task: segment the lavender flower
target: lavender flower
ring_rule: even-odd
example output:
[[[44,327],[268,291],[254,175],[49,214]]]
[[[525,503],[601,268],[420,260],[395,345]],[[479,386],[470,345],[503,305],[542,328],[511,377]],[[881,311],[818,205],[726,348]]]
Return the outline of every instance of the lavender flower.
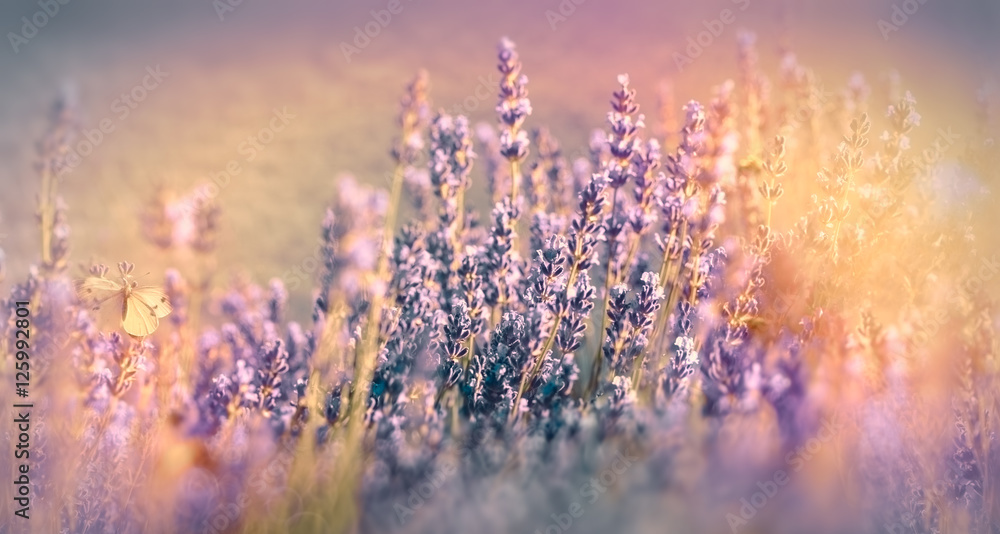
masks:
[[[283,321],[285,312],[287,306],[288,292],[283,282],[277,278],[272,278],[269,283],[269,291],[266,306],[267,311],[266,316],[267,320],[273,323],[279,323]]]
[[[482,259],[485,300],[486,304],[494,308],[496,316],[512,303],[515,296],[511,293],[516,284],[518,258],[513,248],[513,242],[516,236],[514,224],[517,218],[517,211],[508,198],[496,204],[492,213],[492,225]]]
[[[660,406],[665,407],[675,402],[684,400],[690,385],[690,378],[699,365],[699,358],[694,345],[694,338],[682,336],[675,341],[676,350],[669,360],[669,366],[662,378],[658,394],[663,395],[658,400]]]
[[[499,88],[499,102],[496,109],[500,120],[501,132],[499,140],[500,154],[510,162],[511,192],[511,200],[516,203],[520,178],[520,163],[527,156],[529,141],[527,134],[521,128],[524,120],[531,114],[532,110],[526,87],[528,80],[521,72],[522,66],[513,42],[504,37],[500,43],[498,55],[499,59],[498,68],[502,76]]]
[[[760,366],[757,356],[746,348],[733,343],[734,333],[725,324],[709,340],[701,361],[701,367],[704,377],[704,391],[707,397],[706,413],[724,413],[752,408],[760,383]]]
[[[483,332],[486,322],[483,316],[485,301],[485,295],[482,278],[478,271],[478,264],[474,253],[467,253],[463,259],[457,273],[459,278],[460,290],[464,297],[470,321],[469,326],[470,334],[476,336]]]
[[[570,252],[570,270],[567,276],[566,287],[582,292],[590,299],[589,278],[585,273],[593,264],[597,241],[601,237],[599,217],[603,210],[606,200],[604,195],[605,187],[604,177],[595,174],[587,188],[580,195],[579,209],[571,225],[568,246]],[[542,368],[558,335],[563,331],[563,337],[568,347],[576,343],[569,341],[578,334],[575,318],[570,316],[570,307],[564,304],[557,307],[552,329],[546,342],[535,357],[535,361],[530,371],[524,375],[516,397],[515,405],[520,401],[525,391],[531,384]],[[573,328],[567,333],[559,328],[564,320],[568,320]],[[577,280],[582,275],[587,279],[577,288]]]
[[[287,398],[288,392],[282,390],[283,378],[289,369],[288,362],[288,354],[281,340],[275,340],[261,348],[258,358],[260,365],[257,371],[257,380],[255,381],[252,394],[257,402],[257,408],[261,410],[266,417],[271,417],[277,409],[280,401]]]
[[[536,213],[532,215],[530,230],[530,244],[531,250],[538,251],[546,247],[546,243],[553,235],[563,235],[567,222],[565,217],[557,214],[543,213]]]
[[[501,154],[509,160],[514,161],[522,161],[527,154],[528,137],[520,128],[524,121],[532,112],[530,101],[527,97],[527,77],[521,73],[522,66],[513,42],[505,38],[500,43],[498,56],[499,60],[498,68],[502,76],[497,111],[501,124],[504,128],[501,138]]]
[[[595,174],[586,188],[580,193],[579,209],[570,226],[569,247],[572,252],[572,265],[577,272],[588,270],[594,262],[594,253],[596,244],[602,237],[601,228],[598,223],[598,217],[602,213],[606,203],[605,190],[606,186],[605,177]]]
[[[408,170],[416,163],[418,155],[423,147],[422,128],[429,118],[429,107],[427,99],[429,76],[425,70],[420,70],[409,85],[400,103],[401,110],[399,118],[399,124],[404,134],[397,142],[392,154],[397,163]]]
[[[475,419],[483,418],[498,428],[505,424],[509,414],[520,409],[520,403],[515,401],[518,381],[528,357],[525,347],[525,322],[523,316],[512,312],[505,314],[500,323],[495,328],[487,350],[482,354],[477,353],[470,366],[470,376],[475,378],[463,388],[466,405]]]
[[[463,116],[453,118],[448,115],[438,115],[431,125],[430,180],[436,195],[442,204],[439,216],[442,226],[453,232],[461,229],[449,228],[459,218],[461,209],[460,202],[465,190],[469,185],[469,174],[475,155],[473,151],[467,118]]]
[[[634,163],[636,168],[634,196],[635,206],[632,210],[628,221],[634,234],[641,237],[656,220],[656,215],[653,210],[660,185],[665,179],[664,174],[656,172],[661,165],[661,151],[659,143],[655,140],[649,140],[646,146],[636,152]]]
[[[649,343],[649,338],[660,306],[660,302],[664,297],[661,283],[657,274],[653,272],[647,272],[642,275],[640,288],[636,295],[634,303],[629,313],[632,333],[630,337],[630,342],[625,351],[622,363],[634,364],[635,372],[632,383],[637,383],[639,372],[644,362],[639,355],[643,354]],[[641,358],[636,362],[637,357]]]
[[[469,350],[465,345],[466,340],[471,334],[471,328],[472,321],[469,315],[468,306],[464,300],[458,299],[453,299],[451,305],[451,311],[444,329],[444,352],[447,357],[454,361],[461,360],[468,354]]]
[[[624,206],[619,206],[619,189],[636,177],[636,166],[631,163],[639,148],[638,131],[643,125],[643,115],[635,116],[639,108],[635,103],[635,91],[630,88],[628,75],[624,74],[617,77],[621,88],[614,93],[611,103],[613,111],[609,112],[608,119],[611,131],[608,135],[607,140],[612,159],[605,168],[607,183],[611,190],[611,204],[604,225],[604,234],[608,242],[609,277],[605,284],[609,287],[614,284],[616,278],[614,274],[618,269],[613,268],[621,259],[619,238],[627,224]]]
[[[424,169],[418,169],[409,167],[403,171],[403,180],[407,198],[410,202],[415,210],[417,218],[421,220],[429,220],[432,192],[432,186],[429,172]]]
[[[606,336],[602,347],[604,358],[614,365],[623,343],[627,338],[629,325],[627,296],[628,292],[626,285],[620,284],[611,289],[607,312],[608,324],[606,331]],[[594,373],[600,373],[600,368],[595,365]]]
[[[643,127],[643,115],[635,116],[639,108],[635,101],[635,90],[630,87],[630,80],[628,74],[622,74],[617,77],[620,89],[613,94],[612,111],[608,113],[608,120],[611,130],[607,140],[611,155],[622,169],[612,169],[609,187],[616,188],[624,185],[628,177],[624,169],[628,166],[637,147],[637,141],[636,136],[639,129]]]
[[[554,313],[557,305],[555,302],[558,295],[564,294],[565,286],[565,266],[567,251],[566,239],[560,235],[550,235],[543,247],[536,251],[536,263],[532,277],[530,290],[531,304],[541,304]]]
[[[496,130],[491,125],[479,122],[476,126],[475,136],[477,141],[482,148],[478,151],[484,155],[484,166],[490,197],[494,203],[499,202],[509,187],[509,163],[501,153],[501,147]]]
[[[384,334],[387,339],[384,347],[381,351],[372,384],[371,396],[378,405],[395,402],[398,396],[404,392],[413,372],[423,373],[430,364],[428,360],[437,351],[438,337],[444,319],[438,305],[440,301],[439,291],[429,283],[437,269],[428,250],[424,248],[420,233],[416,228],[410,227],[397,238],[393,260],[395,276],[391,286],[396,296],[393,320],[379,322],[387,328]]]
[[[562,294],[559,298],[558,315],[565,318],[560,324],[555,343],[564,354],[572,353],[580,347],[581,343],[580,339],[586,329],[586,323],[594,306],[593,298],[596,292],[591,284],[587,272],[583,271],[577,278],[573,296],[569,297]]]

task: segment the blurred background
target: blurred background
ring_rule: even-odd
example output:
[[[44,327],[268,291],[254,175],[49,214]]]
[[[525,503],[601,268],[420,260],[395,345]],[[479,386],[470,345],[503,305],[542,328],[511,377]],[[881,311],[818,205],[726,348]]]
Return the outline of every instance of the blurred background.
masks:
[[[701,2],[582,0],[457,1],[393,0],[279,2],[262,0],[135,1],[16,0],[0,6],[0,27],[6,36],[0,52],[0,245],[6,252],[10,279],[20,280],[39,253],[33,202],[38,190],[35,144],[45,131],[52,103],[67,86],[77,96],[82,132],[91,132],[93,149],[66,178],[60,191],[68,204],[74,262],[130,260],[157,279],[176,259],[143,240],[140,212],[160,186],[184,193],[226,171],[231,181],[217,195],[222,211],[217,253],[220,282],[241,269],[262,283],[311,257],[317,245],[323,213],[344,174],[353,174],[359,182],[387,188],[399,95],[419,67],[429,69],[433,107],[495,123],[496,43],[504,35],[518,43],[534,111],[526,127],[549,126],[569,155],[583,154],[592,129],[602,126],[617,73],[629,72],[644,113],[655,115],[657,87],[665,80],[673,85],[677,108],[691,98],[708,100],[713,86],[737,75],[737,36],[743,28],[757,33],[761,65],[775,84],[782,50],[794,50],[801,64],[816,71],[821,86],[840,91],[857,70],[873,88],[873,113],[883,113],[890,70],[914,96],[925,122],[913,137],[920,146],[930,146],[940,127],[973,134],[977,90],[996,82],[1000,66],[1000,0],[712,0]],[[973,211],[981,224],[996,224],[990,185],[964,175],[943,195],[949,209]],[[728,9],[733,14],[698,56],[680,66],[677,58]],[[292,309],[306,312],[307,287],[292,294]],[[944,158],[958,156],[963,147],[956,144]]]

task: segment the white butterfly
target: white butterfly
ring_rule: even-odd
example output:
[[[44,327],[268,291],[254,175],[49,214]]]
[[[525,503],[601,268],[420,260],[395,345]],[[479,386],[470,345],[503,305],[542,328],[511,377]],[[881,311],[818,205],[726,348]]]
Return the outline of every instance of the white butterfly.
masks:
[[[163,290],[150,286],[140,287],[130,274],[135,265],[122,261],[118,266],[121,276],[121,283],[104,277],[108,269],[102,266],[97,269],[95,275],[75,282],[77,294],[81,301],[96,310],[110,301],[112,309],[121,310],[120,322],[126,333],[136,337],[144,337],[153,333],[159,325],[159,319],[166,317],[172,310],[167,297]]]

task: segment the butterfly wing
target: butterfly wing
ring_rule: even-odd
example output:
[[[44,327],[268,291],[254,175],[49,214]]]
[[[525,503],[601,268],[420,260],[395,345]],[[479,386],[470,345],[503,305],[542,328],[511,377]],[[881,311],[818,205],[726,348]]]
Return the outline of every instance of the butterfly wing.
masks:
[[[136,299],[144,308],[148,308],[155,314],[158,319],[164,318],[171,313],[172,309],[167,296],[161,289],[153,287],[142,287],[132,290],[130,298]]]
[[[78,280],[74,282],[75,289],[81,304],[94,311],[93,316],[99,325],[107,326],[120,324],[124,315],[124,289],[114,281],[98,277],[89,277],[83,280]]]
[[[98,277],[89,277],[82,280],[78,280],[74,282],[75,290],[80,301],[86,305],[94,309],[99,307],[104,303],[116,297],[123,297],[123,289],[121,285],[109,279]]]
[[[138,299],[132,295],[125,300],[123,313],[122,324],[125,331],[129,334],[136,337],[145,337],[153,333],[158,326],[159,320],[155,310]]]

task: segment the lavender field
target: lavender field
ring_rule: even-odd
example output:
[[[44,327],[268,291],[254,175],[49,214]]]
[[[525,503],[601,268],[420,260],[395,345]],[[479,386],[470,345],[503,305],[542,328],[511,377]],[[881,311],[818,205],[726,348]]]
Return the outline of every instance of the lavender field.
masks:
[[[471,4],[402,0],[294,5],[228,0],[191,4],[44,1],[0,7],[6,37],[0,105],[0,310],[1,500],[0,533],[559,533],[1000,534],[1000,278],[1000,240],[994,190],[999,183],[1000,5],[993,1],[804,2],[729,0],[697,4],[579,0]]]

